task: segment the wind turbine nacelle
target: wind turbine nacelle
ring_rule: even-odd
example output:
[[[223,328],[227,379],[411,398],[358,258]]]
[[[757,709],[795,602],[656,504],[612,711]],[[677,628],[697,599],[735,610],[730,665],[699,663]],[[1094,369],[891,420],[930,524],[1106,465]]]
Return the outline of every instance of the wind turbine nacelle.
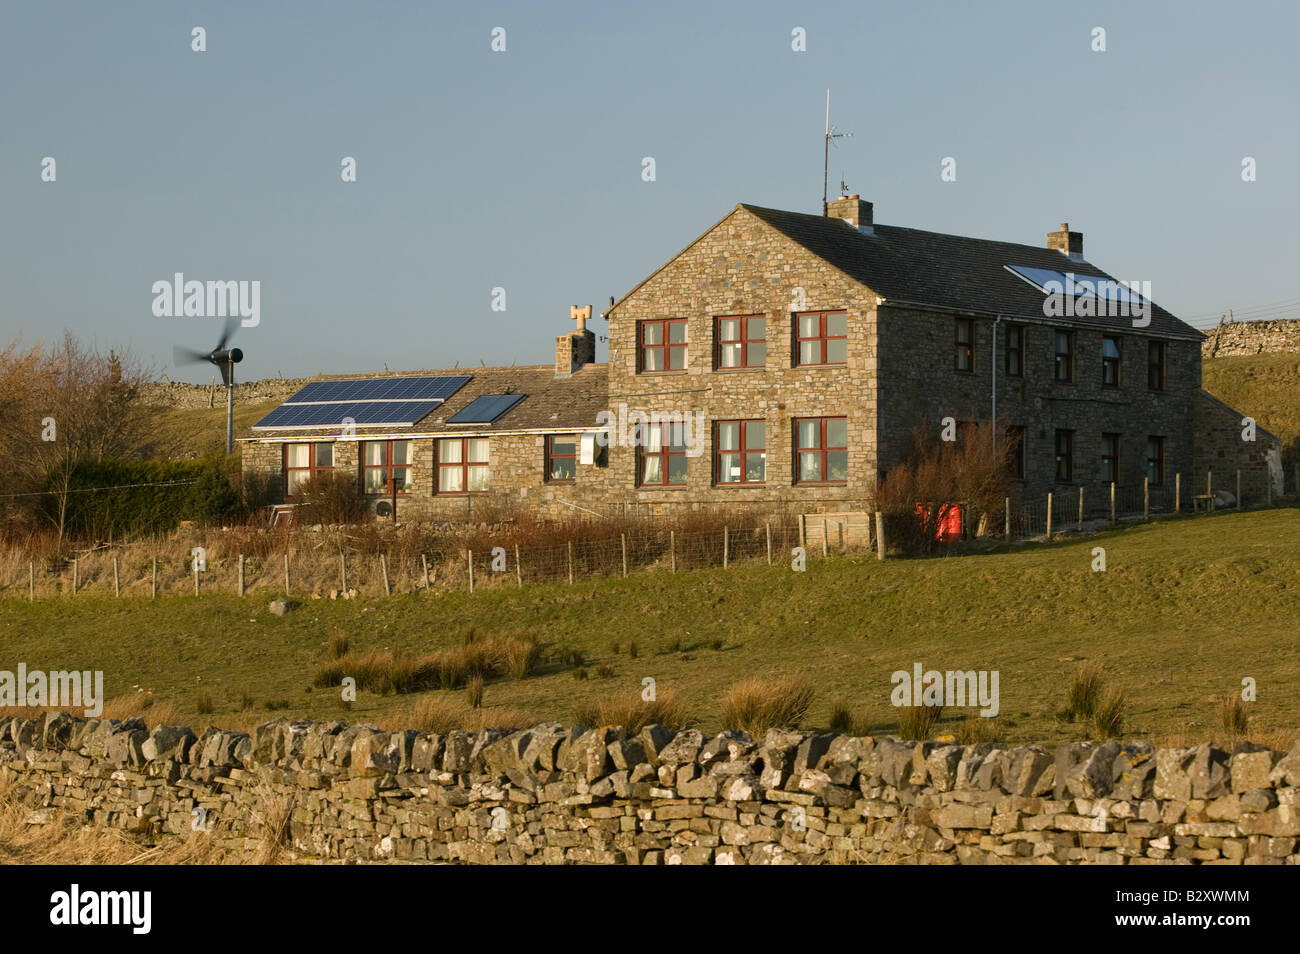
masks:
[[[228,362],[233,363],[238,363],[242,361],[243,357],[242,349],[236,348],[230,349],[219,349],[211,353],[209,359],[212,363],[220,365]]]

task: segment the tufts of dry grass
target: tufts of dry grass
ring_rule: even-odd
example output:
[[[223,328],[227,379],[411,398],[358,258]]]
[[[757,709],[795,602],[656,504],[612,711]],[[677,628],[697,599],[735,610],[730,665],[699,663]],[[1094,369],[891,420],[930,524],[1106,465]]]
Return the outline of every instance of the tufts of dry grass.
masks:
[[[476,678],[485,682],[509,674],[514,678],[523,678],[531,672],[540,654],[538,644],[527,637],[511,636],[507,637],[480,637],[464,640],[462,647],[419,656],[404,650],[370,650],[363,653],[346,653],[323,664],[316,672],[313,682],[315,688],[338,687],[346,676],[355,679],[357,688],[381,694],[421,692],[436,689],[460,689]]]
[[[476,732],[486,728],[515,729],[531,727],[540,721],[530,711],[506,707],[484,707],[474,708],[447,697],[429,695],[418,698],[405,708],[397,710],[379,720],[379,726],[387,731],[401,731],[412,729],[422,732],[433,732],[441,734],[454,730]]]
[[[922,741],[931,739],[943,712],[943,707],[938,705],[900,706],[898,733],[900,738],[908,740]]]
[[[748,732],[752,738],[760,738],[771,728],[795,728],[805,716],[814,696],[815,691],[811,683],[802,677],[788,676],[771,681],[749,680],[732,684],[721,700],[722,720],[724,727],[730,730]]]
[[[647,725],[659,725],[674,731],[689,724],[684,709],[673,692],[660,692],[654,700],[643,700],[638,692],[628,692],[596,700],[582,700],[575,705],[574,712],[577,723],[589,726],[621,726],[630,735],[634,735]]]

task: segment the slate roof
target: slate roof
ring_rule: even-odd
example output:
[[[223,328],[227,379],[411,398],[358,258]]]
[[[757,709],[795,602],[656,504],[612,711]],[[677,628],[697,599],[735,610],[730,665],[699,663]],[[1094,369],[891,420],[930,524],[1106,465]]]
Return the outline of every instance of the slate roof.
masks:
[[[540,429],[558,433],[597,426],[597,412],[608,408],[608,365],[589,363],[567,378],[556,378],[553,365],[511,367],[465,368],[411,372],[412,375],[435,376],[470,375],[470,381],[423,419],[408,427],[378,426],[356,426],[357,437],[371,435],[488,434]],[[528,396],[490,424],[450,425],[445,422],[479,396],[521,392]],[[276,429],[245,430],[241,439],[281,440],[298,437],[324,437],[333,432],[316,429],[286,428]],[[338,380],[396,377],[382,374],[323,375],[312,380]]]
[[[1043,292],[1005,269],[1008,264],[1116,278],[1090,262],[1072,260],[1057,250],[1040,247],[879,224],[867,235],[842,219],[766,208],[742,203],[736,207],[745,209],[815,255],[865,285],[887,300],[1043,320]],[[1204,335],[1152,302],[1150,325],[1143,329],[1146,333],[1201,340]],[[1131,317],[1074,317],[1067,320],[1075,324],[1132,331]]]

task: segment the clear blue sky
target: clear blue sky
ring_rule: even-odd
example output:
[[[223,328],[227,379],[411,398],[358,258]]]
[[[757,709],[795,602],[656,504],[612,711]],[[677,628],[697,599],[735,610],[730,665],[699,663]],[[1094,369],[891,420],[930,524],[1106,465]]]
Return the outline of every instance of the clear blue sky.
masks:
[[[740,3],[94,2],[0,5],[0,281],[0,341],[58,338],[65,328],[101,347],[126,346],[165,369],[174,344],[209,347],[219,320],[154,317],[151,286],[181,270],[187,278],[262,281],[261,326],[240,331],[246,377],[486,364],[550,363],[554,336],[571,328],[567,307],[619,297],[739,202],[818,212],[825,89],[832,88],[832,122],[855,134],[831,154],[832,195],[842,170],[850,189],[873,201],[878,222],[1037,244],[1062,221],[1083,232],[1087,257],[1122,278],[1151,281],[1154,299],[1195,324],[1228,307],[1264,315],[1298,314],[1300,125],[1297,121],[1299,7],[1293,3],[1106,2],[1102,3]],[[358,182],[341,182],[341,157],[357,158]],[[957,182],[940,181],[940,160],[957,159]],[[57,182],[40,181],[43,156],[56,158]],[[207,52],[190,51],[192,27],[205,27]],[[1258,181],[1242,182],[1241,160],[1256,158]],[[655,157],[657,181],[641,181],[642,157]],[[490,310],[493,287],[506,288],[507,311]],[[492,28],[506,29],[506,52],[491,52]],[[1092,52],[1092,29],[1105,27],[1107,52]],[[791,51],[793,28],[806,30],[807,52]],[[202,367],[172,376],[207,381]]]

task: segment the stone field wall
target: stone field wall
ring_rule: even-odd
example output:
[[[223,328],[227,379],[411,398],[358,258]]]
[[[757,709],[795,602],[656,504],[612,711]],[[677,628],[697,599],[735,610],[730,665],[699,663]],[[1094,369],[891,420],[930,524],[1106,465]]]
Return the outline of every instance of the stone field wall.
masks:
[[[140,721],[84,720],[57,713],[34,719],[0,718],[0,777],[28,808],[30,825],[66,815],[156,840],[188,836],[201,808],[211,837],[250,855],[257,842],[258,820],[291,803],[290,838],[297,859],[403,860],[470,863],[787,864],[809,863],[1300,864],[1300,741],[1286,755],[1242,743],[1232,754],[1208,745],[1156,751],[1146,744],[1074,743],[1054,750],[950,745],[772,730],[758,743],[741,734],[704,735],[651,727],[630,738],[618,728],[582,729],[547,723],[516,732],[391,733],[370,726],[278,720],[244,733],[164,727],[148,732]]]
[[[1265,321],[1241,321],[1221,324],[1208,332],[1202,347],[1203,358],[1207,358],[1268,353],[1300,353],[1300,318]]]

